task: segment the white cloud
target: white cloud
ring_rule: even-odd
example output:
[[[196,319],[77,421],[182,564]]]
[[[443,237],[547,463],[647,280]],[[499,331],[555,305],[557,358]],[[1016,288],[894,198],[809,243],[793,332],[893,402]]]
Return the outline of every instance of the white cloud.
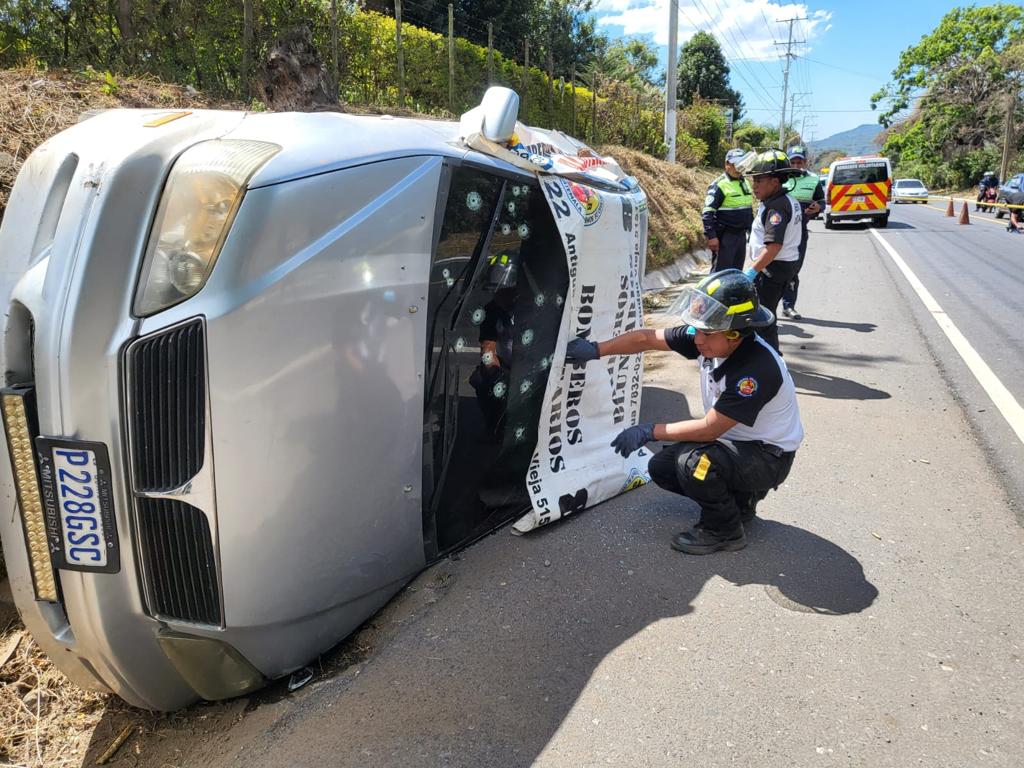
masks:
[[[788,25],[776,22],[792,18],[807,18],[794,26],[794,37],[810,43],[829,30],[831,13],[824,10],[811,10],[806,3],[785,3],[768,0],[679,0],[679,40],[682,44],[697,31],[704,30],[711,32],[721,44],[727,59],[777,60],[781,51],[774,43],[788,37]],[[658,46],[667,46],[668,39],[669,0],[598,0],[594,9],[600,25],[622,27],[625,35],[651,36]],[[808,44],[801,49],[805,53],[810,49]]]

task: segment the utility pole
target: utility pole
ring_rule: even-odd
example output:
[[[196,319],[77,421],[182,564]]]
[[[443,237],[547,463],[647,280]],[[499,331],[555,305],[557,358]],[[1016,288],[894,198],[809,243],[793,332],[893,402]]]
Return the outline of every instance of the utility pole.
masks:
[[[777,23],[789,23],[789,29],[788,40],[785,44],[776,42],[774,44],[779,46],[786,45],[786,51],[784,55],[786,59],[786,63],[784,73],[784,80],[779,131],[779,147],[782,148],[785,140],[786,102],[788,95],[788,83],[792,61],[797,55],[792,53],[792,48],[794,44],[801,44],[806,41],[793,41],[793,24],[798,21],[806,20],[806,17],[795,17],[785,20],[781,20]]]
[[[1004,184],[1009,174],[1010,148],[1013,141],[1015,131],[1014,124],[1014,114],[1016,107],[1016,85],[1008,94],[1006,122],[1005,125],[1004,144],[1000,169],[1000,180]]]
[[[398,103],[400,107],[405,107],[405,82],[404,59],[402,32],[402,0],[395,0],[394,6],[396,26],[396,55],[397,75]],[[335,21],[334,27],[335,43],[335,58],[337,53],[337,25]],[[335,0],[332,0],[332,7],[333,7]]]
[[[449,76],[449,109],[454,115],[455,109],[455,55],[454,32],[454,17],[453,4],[448,4],[448,54]]]
[[[790,106],[789,119],[791,123],[796,120],[796,101],[798,97],[810,95],[809,92],[790,93]],[[786,150],[786,145],[791,139],[791,136],[783,136],[783,143],[780,144],[780,149]],[[805,108],[805,105],[800,105],[802,109]],[[803,137],[803,132],[801,131],[800,136]],[[806,121],[806,115],[803,120]],[[795,128],[795,124],[791,127]]]
[[[487,57],[488,79],[488,86],[493,85],[494,79],[493,37],[493,22],[488,20],[487,25],[488,40]]]
[[[664,135],[664,142],[667,148],[666,155],[666,160],[671,163],[676,163],[676,141],[677,119],[676,115],[677,97],[677,66],[678,46],[677,42],[678,30],[678,0],[669,0],[669,29],[668,60],[666,74],[666,97]]]

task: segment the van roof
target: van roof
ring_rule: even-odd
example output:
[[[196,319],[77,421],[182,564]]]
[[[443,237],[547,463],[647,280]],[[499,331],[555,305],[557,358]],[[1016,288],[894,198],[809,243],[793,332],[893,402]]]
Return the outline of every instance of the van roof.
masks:
[[[298,178],[402,156],[422,154],[464,157],[471,154],[475,160],[512,169],[510,165],[471,150],[459,143],[459,124],[451,121],[399,118],[388,115],[356,115],[334,112],[303,113],[286,112],[282,113],[251,113],[224,138],[272,141],[282,146],[283,150],[264,166],[250,182],[251,188],[280,183]]]
[[[888,158],[879,154],[874,154],[870,155],[852,156],[837,159],[832,163],[862,162],[874,160],[883,160],[889,162]]]

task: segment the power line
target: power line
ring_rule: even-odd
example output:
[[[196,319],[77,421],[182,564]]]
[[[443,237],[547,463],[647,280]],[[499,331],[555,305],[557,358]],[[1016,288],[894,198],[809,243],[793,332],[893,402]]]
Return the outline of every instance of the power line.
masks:
[[[735,71],[751,91],[756,94],[758,87],[765,96],[767,103],[772,103],[774,99],[768,90],[752,72],[750,73],[757,85],[756,88],[739,68]],[[695,1],[700,4],[704,19],[709,23],[703,24],[694,24],[694,28],[701,28],[710,35],[714,36],[709,26],[714,24],[714,20],[700,1],[700,0]],[[693,18],[689,16],[689,12],[684,10],[691,24],[693,24]],[[696,13],[697,9],[695,4],[693,8]],[[723,48],[726,41],[723,40]]]
[[[800,56],[806,61],[840,71],[863,78],[872,80],[877,82],[879,80],[878,76],[871,75],[831,64],[805,56]]]

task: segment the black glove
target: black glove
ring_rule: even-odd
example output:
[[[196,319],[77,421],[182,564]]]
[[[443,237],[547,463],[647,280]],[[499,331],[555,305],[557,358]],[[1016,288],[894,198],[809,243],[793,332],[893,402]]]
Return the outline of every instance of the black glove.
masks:
[[[620,456],[627,457],[648,442],[654,440],[654,423],[644,423],[625,428],[610,444]]]
[[[566,348],[566,354],[565,358],[566,362],[571,363],[585,364],[590,361],[596,360],[600,357],[597,344],[580,336],[569,341]]]

